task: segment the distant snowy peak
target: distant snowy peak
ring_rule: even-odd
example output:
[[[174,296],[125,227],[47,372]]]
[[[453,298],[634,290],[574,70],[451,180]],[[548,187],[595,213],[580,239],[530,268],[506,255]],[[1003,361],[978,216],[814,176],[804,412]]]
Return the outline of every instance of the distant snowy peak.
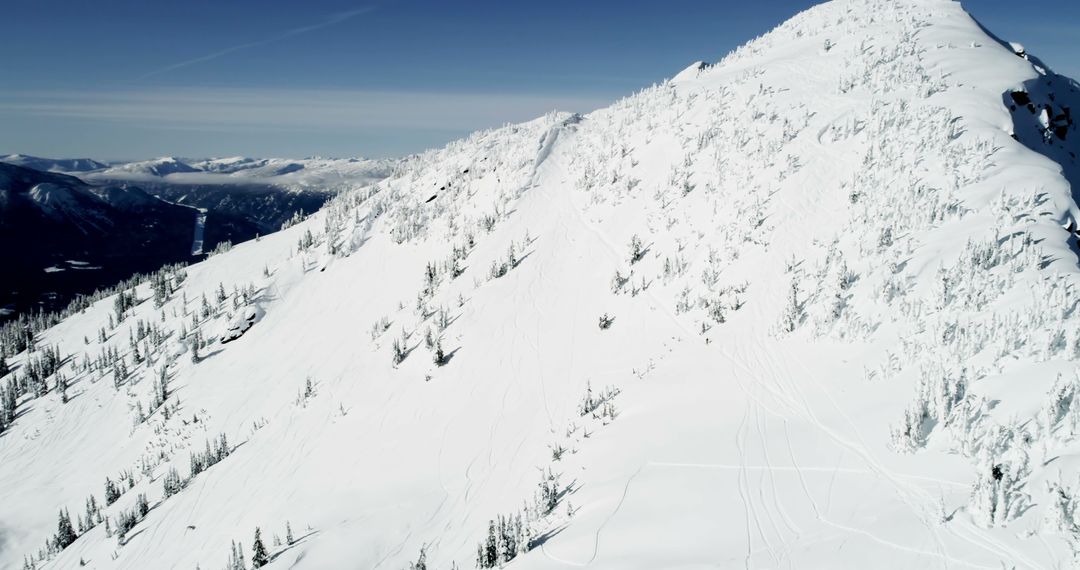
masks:
[[[170,156],[138,161],[106,163],[89,159],[65,159],[43,158],[19,154],[0,156],[0,162],[44,172],[76,174],[92,184],[140,184],[155,193],[160,187],[223,186],[245,186],[258,185],[296,192],[312,192],[330,194],[355,187],[369,185],[391,175],[399,159],[336,158],[311,157],[299,159],[277,158],[230,157],[191,159]]]
[[[51,172],[88,172],[108,168],[108,164],[87,158],[58,159],[38,157],[20,154],[12,154],[0,157],[0,161],[22,167]]]
[[[190,160],[170,157],[118,164],[110,168],[89,173],[90,179],[100,182],[166,183],[172,185],[215,185],[266,184],[293,191],[310,191],[333,193],[345,189],[371,184],[390,175],[398,160],[353,158],[343,159],[310,158],[298,159],[233,157]]]
[[[191,161],[191,166],[207,172],[223,172],[227,173],[261,166],[266,164],[267,159],[237,156],[235,157],[213,158]]]
[[[178,173],[183,173],[200,172],[198,169],[174,157],[163,157],[150,160],[126,163],[113,167],[108,171],[150,175],[160,177]]]
[[[12,197],[21,196],[38,207],[42,212],[55,218],[69,215],[77,211],[98,210],[108,207],[121,211],[163,205],[161,201],[138,188],[107,185],[97,186],[89,184],[74,176],[37,170],[0,162],[0,191]]]
[[[73,176],[62,174],[42,171],[9,163],[0,162],[0,189],[16,193],[24,193],[34,186],[44,183],[51,183],[63,186],[86,186],[85,182]]]
[[[0,163],[0,193],[6,197],[0,204],[0,217],[5,224],[13,227],[33,219],[47,219],[58,223],[67,224],[84,232],[97,231],[109,225],[109,221],[116,211],[108,201],[93,193],[90,186],[77,178],[65,175],[37,171],[8,164]]]
[[[247,175],[251,174],[261,176],[277,176],[302,170],[306,167],[300,162],[288,159],[272,158],[260,158],[233,157],[229,158],[217,158],[204,160],[190,163],[192,166],[206,172],[229,174],[243,173]]]

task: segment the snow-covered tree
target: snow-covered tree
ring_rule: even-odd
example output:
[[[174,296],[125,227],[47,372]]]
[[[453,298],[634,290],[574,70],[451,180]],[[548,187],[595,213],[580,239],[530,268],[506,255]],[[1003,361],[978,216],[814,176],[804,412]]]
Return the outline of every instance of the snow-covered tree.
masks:
[[[804,313],[803,303],[800,300],[800,292],[797,281],[793,279],[790,284],[787,301],[784,308],[781,325],[784,332],[793,332],[802,321]]]
[[[605,313],[599,317],[599,329],[604,330],[609,329],[615,319],[607,313]]]
[[[243,553],[242,545],[234,540],[231,544],[229,558],[226,566],[226,570],[246,570],[246,564],[245,557]]]
[[[629,260],[631,264],[636,263],[641,260],[644,254],[644,244],[640,237],[635,233],[631,238],[629,245]]]
[[[77,539],[77,535],[73,527],[68,510],[60,510],[57,531],[55,539],[58,549],[65,549]]]
[[[405,358],[407,354],[407,335],[403,329],[401,336],[393,340],[392,347],[392,360],[395,365],[400,364]]]
[[[139,517],[144,518],[149,511],[149,503],[147,497],[145,493],[138,493],[136,500],[136,511]]]
[[[175,467],[171,467],[163,479],[163,487],[165,497],[169,497],[179,492],[184,487],[184,482]]]
[[[121,492],[113,481],[107,477],[105,483],[105,495],[106,505],[112,505],[120,496]]]
[[[420,552],[416,561],[417,562],[410,562],[409,570],[427,570],[426,557],[426,545],[421,547]]]
[[[268,553],[261,537],[261,529],[256,526],[252,548],[252,568],[257,569],[266,565],[269,561]]]

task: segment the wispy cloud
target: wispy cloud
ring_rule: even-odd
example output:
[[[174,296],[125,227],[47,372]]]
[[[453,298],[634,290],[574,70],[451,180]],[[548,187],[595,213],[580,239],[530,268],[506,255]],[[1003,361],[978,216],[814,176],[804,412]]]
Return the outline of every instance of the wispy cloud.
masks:
[[[0,113],[28,117],[36,116],[114,122],[159,128],[244,131],[273,130],[355,132],[367,129],[410,129],[467,131],[535,118],[551,110],[587,112],[610,103],[605,97],[558,94],[483,93],[253,88],[190,88],[138,89],[78,92],[69,90],[0,92]]]
[[[142,80],[189,66],[213,60],[232,53],[262,46],[303,34],[339,24],[363,14],[372,12],[376,7],[369,6],[335,14],[320,22],[284,31],[278,34],[268,38],[228,47],[199,57],[179,62],[151,71],[139,77],[138,80]]]

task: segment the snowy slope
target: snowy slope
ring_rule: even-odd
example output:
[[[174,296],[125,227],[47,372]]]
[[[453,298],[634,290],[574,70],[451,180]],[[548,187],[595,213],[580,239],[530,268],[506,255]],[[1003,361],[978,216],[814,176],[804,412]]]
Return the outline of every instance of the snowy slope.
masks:
[[[48,378],[43,397],[21,396],[17,416],[0,438],[0,566],[17,567],[56,533],[59,508],[80,519],[90,495],[103,505],[106,476],[126,490],[96,525],[37,567],[210,568],[226,566],[234,539],[250,559],[256,526],[271,553],[269,568],[407,568],[425,549],[427,568],[474,568],[493,519],[522,512],[531,540],[508,564],[517,568],[913,568],[1068,568],[1076,564],[1080,413],[1077,238],[1064,228],[1079,215],[1068,178],[1079,132],[1068,124],[1064,138],[1030,137],[1006,99],[1041,82],[1040,69],[983,31],[955,2],[940,0],[838,0],[811,9],[711,66],[695,64],[668,81],[583,117],[560,114],[481,133],[405,161],[376,186],[344,192],[306,222],[191,266],[158,309],[148,282],[111,332],[109,298],[44,332],[37,346],[60,346],[68,403]],[[224,433],[228,456],[191,477],[191,460]],[[120,540],[114,529],[142,492],[150,508]],[[153,324],[161,333],[136,342],[143,364],[135,364],[130,337]],[[114,347],[131,373],[96,364]],[[439,364],[423,339],[428,329],[444,354]],[[153,407],[162,372],[167,378],[164,407]],[[1059,99],[1076,85],[1058,76]],[[211,341],[192,359],[197,333]],[[244,333],[226,344],[216,340],[230,329]],[[28,355],[10,358],[23,375]],[[174,491],[171,468],[186,482]]]

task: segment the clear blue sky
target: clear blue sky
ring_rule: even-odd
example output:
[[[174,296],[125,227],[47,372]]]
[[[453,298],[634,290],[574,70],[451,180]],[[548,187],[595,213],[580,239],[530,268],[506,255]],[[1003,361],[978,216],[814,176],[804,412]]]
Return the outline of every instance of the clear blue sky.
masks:
[[[6,26],[0,36],[0,152],[120,159],[159,156],[394,156],[437,146],[476,129],[524,120],[549,110],[588,111],[673,74],[695,60],[712,61],[816,2],[804,0],[737,1],[711,0],[546,0],[538,3],[513,0],[403,0],[290,2],[279,0],[7,0],[3,9]],[[1080,2],[1073,0],[967,0],[965,7],[1001,38],[1020,42],[1059,72],[1080,77]]]

